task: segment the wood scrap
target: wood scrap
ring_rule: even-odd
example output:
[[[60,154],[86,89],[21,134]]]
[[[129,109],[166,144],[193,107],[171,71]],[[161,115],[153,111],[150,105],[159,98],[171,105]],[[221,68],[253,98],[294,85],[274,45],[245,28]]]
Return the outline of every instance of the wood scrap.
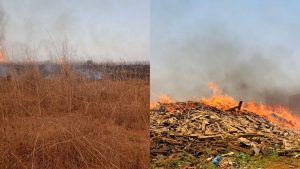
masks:
[[[151,162],[153,166],[161,166],[166,162],[173,158],[178,157],[180,153],[188,154],[192,158],[204,160],[213,157],[219,154],[226,154],[232,151],[245,153],[251,155],[266,155],[271,153],[276,149],[276,145],[282,147],[278,154],[282,156],[295,156],[295,153],[300,153],[300,131],[291,130],[279,127],[273,124],[264,118],[250,112],[240,112],[236,110],[227,111],[223,111],[213,107],[204,105],[197,102],[179,102],[177,103],[170,103],[166,104],[160,103],[163,108],[158,111],[150,111],[150,116]],[[246,144],[240,144],[242,140]],[[289,148],[288,150],[283,148]]]

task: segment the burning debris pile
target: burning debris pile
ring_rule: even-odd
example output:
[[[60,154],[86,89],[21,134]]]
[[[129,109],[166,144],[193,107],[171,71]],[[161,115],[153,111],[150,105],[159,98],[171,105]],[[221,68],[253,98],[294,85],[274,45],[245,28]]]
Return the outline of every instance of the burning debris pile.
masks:
[[[235,152],[248,154],[250,156],[261,155],[266,156],[276,152],[280,156],[295,156],[295,153],[300,153],[300,132],[293,129],[289,129],[276,125],[260,115],[244,110],[239,110],[241,104],[234,109],[225,111],[202,103],[189,101],[190,102],[160,103],[151,109],[150,116],[151,153],[151,163],[155,166],[168,166],[173,161],[177,159],[186,158],[189,166],[199,166],[204,163],[210,163],[213,157],[231,155]]]

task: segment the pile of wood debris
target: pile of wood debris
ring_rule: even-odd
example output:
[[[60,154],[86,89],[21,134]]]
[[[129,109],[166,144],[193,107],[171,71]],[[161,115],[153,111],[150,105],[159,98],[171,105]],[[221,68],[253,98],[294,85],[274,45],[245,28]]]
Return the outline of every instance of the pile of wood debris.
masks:
[[[160,103],[157,107],[151,110],[150,115],[151,159],[151,164],[156,167],[163,166],[185,153],[185,158],[188,156],[189,166],[194,166],[200,162],[210,161],[218,155],[223,156],[229,155],[232,153],[244,153],[250,156],[261,155],[266,156],[276,151],[277,155],[291,156],[299,155],[300,149],[300,132],[294,130],[282,128],[273,124],[264,118],[250,112],[243,112],[233,109],[227,111],[223,111],[216,108],[204,105],[197,102],[181,102],[164,104]]]

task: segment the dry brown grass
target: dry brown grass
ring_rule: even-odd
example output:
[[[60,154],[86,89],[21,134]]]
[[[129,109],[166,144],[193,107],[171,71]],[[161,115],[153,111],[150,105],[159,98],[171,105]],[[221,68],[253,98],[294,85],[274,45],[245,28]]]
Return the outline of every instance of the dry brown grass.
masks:
[[[15,76],[8,80],[0,80],[0,168],[7,168],[11,169],[18,168],[36,169],[45,168],[65,169],[74,168],[104,168],[137,169],[148,168],[149,162],[149,81],[141,79],[123,80],[118,81],[114,80],[89,81],[71,73],[67,68],[64,73],[50,79],[45,79],[34,69],[26,70],[21,76]]]

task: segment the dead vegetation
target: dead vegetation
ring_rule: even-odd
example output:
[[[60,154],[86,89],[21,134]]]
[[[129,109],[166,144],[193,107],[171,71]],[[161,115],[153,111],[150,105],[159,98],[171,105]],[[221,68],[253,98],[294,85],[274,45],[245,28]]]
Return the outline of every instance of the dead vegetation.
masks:
[[[149,79],[140,78],[127,78],[124,80],[119,80],[108,78],[102,79],[97,81],[89,80],[72,72],[66,64],[60,74],[45,79],[35,66],[27,69],[21,74],[16,74],[13,70],[9,78],[4,78],[0,80],[0,136],[0,168],[18,169],[35,168],[55,168],[59,169],[94,168],[120,168],[125,169],[148,168],[149,162]]]
[[[176,103],[160,103],[150,111],[150,117],[151,156],[151,166],[154,168],[158,167],[169,168],[217,168],[218,165],[221,168],[239,168],[247,166],[251,168],[255,166],[261,168],[264,163],[258,163],[262,158],[265,164],[272,159],[279,157],[284,157],[295,158],[299,165],[300,147],[300,132],[295,130],[280,127],[272,123],[265,118],[251,112],[235,110],[224,111],[214,107],[197,102],[178,102]],[[300,168],[300,165],[295,166]]]

